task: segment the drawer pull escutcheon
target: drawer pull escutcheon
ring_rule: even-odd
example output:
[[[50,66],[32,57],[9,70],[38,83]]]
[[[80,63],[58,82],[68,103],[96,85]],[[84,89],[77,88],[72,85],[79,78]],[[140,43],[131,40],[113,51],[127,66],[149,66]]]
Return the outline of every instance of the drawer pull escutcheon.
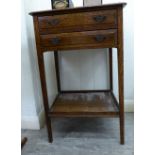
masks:
[[[58,38],[54,38],[51,40],[52,44],[56,45],[60,44],[60,39]]]
[[[106,20],[106,16],[99,15],[92,18],[97,22],[100,23]]]
[[[102,35],[97,35],[96,34],[95,39],[97,42],[101,42],[106,39],[106,37]]]
[[[49,21],[48,20],[48,24],[54,26],[58,25],[60,22],[58,19],[54,19]]]

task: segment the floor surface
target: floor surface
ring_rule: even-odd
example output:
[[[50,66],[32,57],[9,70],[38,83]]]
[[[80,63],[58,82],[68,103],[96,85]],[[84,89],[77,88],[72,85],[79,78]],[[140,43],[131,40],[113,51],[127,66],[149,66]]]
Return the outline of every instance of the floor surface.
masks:
[[[133,155],[134,139],[134,113],[127,113],[125,116],[125,138],[126,140],[125,145],[120,145],[119,140],[119,119],[117,118],[62,118],[52,119],[53,130],[53,134],[54,140],[52,144],[48,143],[47,136],[46,127],[38,131],[22,130],[22,136],[27,136],[28,140],[26,144],[22,150],[22,155]]]

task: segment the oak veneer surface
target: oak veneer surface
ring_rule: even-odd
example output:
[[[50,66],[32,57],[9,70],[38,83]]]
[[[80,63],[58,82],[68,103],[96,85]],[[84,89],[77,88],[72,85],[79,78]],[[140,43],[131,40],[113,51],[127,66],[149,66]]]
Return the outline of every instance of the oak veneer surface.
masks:
[[[117,28],[117,13],[116,9],[114,9],[112,10],[97,11],[78,13],[66,14],[51,16],[44,16],[38,17],[40,33],[42,34],[55,33],[71,32],[78,31],[92,30],[112,28]]]
[[[115,4],[109,4],[98,6],[88,7],[70,8],[59,10],[50,10],[34,12],[29,13],[34,17],[34,24],[36,27],[35,31],[36,35],[36,41],[42,52],[51,51],[55,50],[56,51],[80,49],[84,49],[105,48],[118,48],[118,35],[117,37],[119,27],[118,26],[118,8],[122,8],[126,3],[117,3]]]
[[[105,116],[112,117],[119,116],[120,120],[120,143],[124,145],[124,90],[123,49],[123,8],[127,3],[114,3],[112,4],[106,4],[99,6],[88,7],[70,8],[59,10],[49,10],[33,12],[30,13],[33,17],[35,34],[37,51],[38,60],[40,75],[42,90],[45,113],[47,128],[49,142],[52,142],[52,136],[51,117],[55,116],[58,117],[101,117]],[[59,69],[59,64],[58,51],[84,49],[92,49],[94,48],[109,48],[109,52],[110,86],[109,91],[94,93],[91,91],[88,93],[81,90],[77,93],[65,92],[65,93],[61,90]],[[57,81],[58,89],[58,96],[54,102],[52,107],[49,107],[46,83],[44,64],[44,52],[48,51],[54,51],[56,72]],[[119,96],[119,105],[113,93],[112,66],[112,48],[117,48],[118,64],[118,74]]]
[[[45,46],[53,48],[53,50],[58,49],[66,49],[75,48],[78,46],[82,48],[82,47],[86,46],[90,46],[90,47],[94,46],[94,48],[97,47],[107,47],[116,46],[117,44],[117,30],[113,29],[115,30],[107,30],[89,31],[79,32],[67,33],[53,34],[45,35],[41,35],[41,45],[47,47]]]
[[[78,113],[80,115],[86,115],[84,116],[91,114],[93,117],[93,113],[96,117],[96,115],[102,115],[102,116],[110,114],[117,115],[119,110],[118,109],[117,104],[111,92],[101,92],[99,93],[68,93],[60,94],[55,101],[55,102],[51,108],[51,110],[50,112],[54,114],[52,115],[59,114],[67,114],[76,115],[77,117]]]
[[[37,15],[40,16],[49,15],[53,14],[51,15],[61,14],[72,13],[83,12],[92,10],[93,11],[101,9],[106,9],[106,10],[110,8],[123,7],[128,3],[113,3],[109,4],[104,4],[99,6],[81,7],[71,8],[61,9],[49,10],[35,11],[28,13],[33,16]]]

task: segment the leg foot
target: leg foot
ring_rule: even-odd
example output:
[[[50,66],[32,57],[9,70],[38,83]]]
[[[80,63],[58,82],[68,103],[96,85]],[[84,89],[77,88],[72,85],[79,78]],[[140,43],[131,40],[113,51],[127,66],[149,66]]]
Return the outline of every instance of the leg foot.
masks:
[[[125,140],[124,135],[124,119],[120,117],[120,143],[122,146],[125,142],[125,141],[124,138]]]
[[[52,131],[51,122],[50,118],[49,117],[47,121],[47,125],[48,139],[49,143],[52,143],[53,141]]]

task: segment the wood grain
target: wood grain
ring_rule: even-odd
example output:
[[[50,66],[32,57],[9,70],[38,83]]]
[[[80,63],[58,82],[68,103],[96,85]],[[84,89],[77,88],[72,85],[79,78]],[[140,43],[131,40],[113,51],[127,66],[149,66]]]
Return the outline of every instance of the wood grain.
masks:
[[[51,121],[50,117],[48,117],[49,106],[48,101],[47,90],[45,76],[44,60],[43,54],[40,44],[40,39],[38,25],[38,17],[36,16],[33,17],[34,27],[36,41],[37,55],[39,70],[39,72],[41,84],[42,93],[43,97],[43,101],[45,113],[45,118],[47,127],[48,137],[49,142],[52,142],[53,141],[52,132]]]
[[[115,3],[113,4],[108,4],[100,6],[86,7],[75,8],[71,8],[59,10],[49,10],[34,12],[29,13],[33,16],[37,52],[39,69],[42,90],[45,113],[49,143],[53,141],[52,136],[51,117],[113,117],[119,117],[120,121],[120,143],[124,145],[124,77],[123,54],[123,7],[126,3]],[[110,90],[102,91],[104,90],[96,90],[96,92],[91,90],[81,91],[83,90],[77,91],[61,91],[59,69],[59,62],[58,55],[57,51],[76,49],[89,49],[92,48],[109,48],[110,82]],[[46,82],[44,64],[44,58],[43,56],[44,52],[50,51],[54,49],[56,72],[57,76],[58,94],[54,101],[54,104],[50,108],[48,102]],[[118,72],[119,94],[119,105],[112,91],[113,87],[112,82],[112,47],[116,47],[118,51]]]
[[[59,58],[58,51],[54,51],[55,67],[56,71],[57,85],[58,93],[62,92],[61,91],[61,86],[60,77],[59,64]]]
[[[123,11],[121,7],[119,7],[118,10],[118,49],[117,53],[118,57],[118,85],[119,99],[120,115],[120,143],[123,144],[125,143],[124,130],[124,60],[123,43]]]
[[[93,46],[94,48],[109,47],[116,47],[117,43],[117,30],[115,29],[109,29],[111,30],[107,30],[89,31],[79,32],[67,33],[53,34],[45,35],[41,35],[41,45],[45,47],[50,47],[50,50],[59,50],[64,49],[62,50],[72,49],[70,48],[74,49],[81,48],[82,50],[85,46],[90,48]],[[54,43],[53,40],[56,39],[59,41],[56,43]]]
[[[112,115],[113,116],[118,116],[119,112],[119,110],[117,106],[116,105],[115,101],[111,92],[102,92],[98,93],[70,93],[60,94],[55,102],[51,108],[49,115],[54,116],[63,116],[63,117],[67,116],[67,117],[71,115],[73,118],[73,116],[78,117],[83,117],[81,116],[87,117],[108,116]]]
[[[128,3],[124,3],[120,2],[121,3],[116,3],[104,4],[99,6],[79,7],[73,8],[59,9],[49,10],[35,11],[28,13],[33,16],[35,16],[36,15],[40,17],[43,16],[55,15],[68,14],[76,13],[81,12],[88,12],[95,11],[104,10],[108,10],[115,9],[119,7],[123,7]]]
[[[61,33],[68,32],[81,31],[96,30],[113,28],[117,28],[117,18],[116,14],[117,14],[116,10],[107,10],[103,11],[97,11],[81,13],[68,14],[51,16],[46,16],[40,17],[38,18],[39,22],[40,33],[42,34],[55,33]]]

